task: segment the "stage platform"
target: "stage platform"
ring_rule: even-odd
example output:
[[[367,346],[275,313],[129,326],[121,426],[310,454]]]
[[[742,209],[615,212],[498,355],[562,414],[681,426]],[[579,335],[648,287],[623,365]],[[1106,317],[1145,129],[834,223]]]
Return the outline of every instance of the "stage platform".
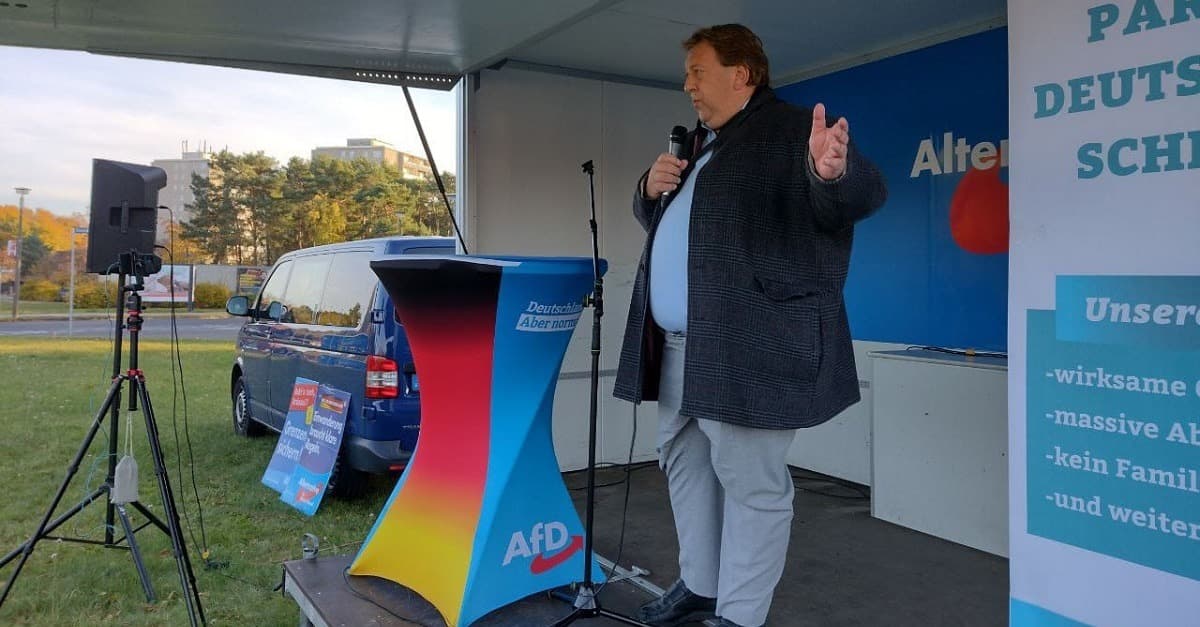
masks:
[[[851,490],[796,471],[798,478],[792,536],[784,575],[776,591],[768,623],[773,627],[826,627],[886,625],[890,627],[1005,627],[1008,623],[1008,560],[870,517],[870,502]],[[288,562],[284,567],[289,591],[316,625],[440,627],[444,624],[430,605],[391,582],[353,578],[353,589],[384,606],[386,610],[356,596],[341,575],[351,555]],[[678,575],[677,548],[663,474],[654,465],[634,469],[624,543],[619,562],[622,567],[638,566],[651,572],[643,578],[650,590],[625,581],[611,585],[600,597],[606,608],[629,615],[656,590],[670,585]],[[596,550],[601,557],[617,558],[625,491],[620,484],[624,471],[601,470],[598,479],[596,527]],[[572,610],[569,604],[541,594],[490,614],[475,625],[538,627],[549,625]],[[581,472],[564,476],[581,513],[585,477]],[[617,623],[599,618],[575,623],[583,627],[608,627]]]
[[[415,625],[423,627],[444,627],[444,622],[434,607],[419,596],[394,582],[374,577],[345,577],[344,572],[353,558],[350,554],[291,561],[284,563],[284,591],[296,601],[301,610],[300,625],[320,627],[409,627]],[[484,616],[472,627],[525,627],[551,625],[572,611],[573,594],[564,590],[559,594],[571,594],[567,599],[556,597],[549,593],[536,594]],[[638,606],[654,596],[653,591],[624,580],[616,580],[600,589],[598,598],[604,608],[628,615],[634,612]],[[601,618],[582,620],[578,624],[605,627],[621,624]]]

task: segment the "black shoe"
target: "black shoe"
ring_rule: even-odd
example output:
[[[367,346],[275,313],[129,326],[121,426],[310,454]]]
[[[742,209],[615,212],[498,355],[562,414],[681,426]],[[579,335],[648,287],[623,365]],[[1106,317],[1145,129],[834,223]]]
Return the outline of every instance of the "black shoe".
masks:
[[[693,593],[679,579],[661,597],[642,606],[638,613],[638,620],[656,627],[672,627],[691,622],[703,621],[715,617],[716,599],[701,596]]]

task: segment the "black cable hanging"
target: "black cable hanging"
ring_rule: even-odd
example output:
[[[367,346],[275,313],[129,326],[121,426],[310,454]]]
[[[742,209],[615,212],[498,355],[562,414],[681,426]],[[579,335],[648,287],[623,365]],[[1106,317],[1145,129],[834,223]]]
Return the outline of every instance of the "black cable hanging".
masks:
[[[456,235],[461,246],[464,254],[469,254],[467,247],[455,218],[453,210],[449,203],[444,184],[437,167],[408,87],[406,84],[401,86],[408,105],[412,119],[415,125],[426,155],[427,159],[430,164],[434,177]]]

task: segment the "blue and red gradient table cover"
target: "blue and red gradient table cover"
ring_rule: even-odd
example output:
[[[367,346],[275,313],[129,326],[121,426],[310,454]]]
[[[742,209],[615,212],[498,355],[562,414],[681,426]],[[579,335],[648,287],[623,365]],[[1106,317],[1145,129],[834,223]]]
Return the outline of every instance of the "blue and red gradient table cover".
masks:
[[[390,294],[407,335],[421,380],[422,427],[415,452],[349,570],[351,574],[383,577],[410,588],[432,603],[450,626],[468,625],[491,611],[529,595],[582,580],[584,530],[561,477],[552,442],[551,413],[558,374],[572,333],[580,320],[585,296],[592,291],[594,275],[592,258],[415,256],[372,262],[372,267]],[[594,564],[595,579],[601,582],[604,573]]]

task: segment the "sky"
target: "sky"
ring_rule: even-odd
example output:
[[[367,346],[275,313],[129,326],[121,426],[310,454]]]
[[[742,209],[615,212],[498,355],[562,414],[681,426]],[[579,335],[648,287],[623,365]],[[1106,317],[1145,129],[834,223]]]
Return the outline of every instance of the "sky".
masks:
[[[343,146],[348,138],[372,137],[389,143],[400,151],[425,156],[400,87],[226,68],[103,56],[81,52],[0,46],[0,204],[18,204],[14,187],[32,188],[25,201],[26,208],[43,208],[62,215],[86,213],[90,195],[91,159],[100,158],[146,164],[156,159],[180,157],[185,140],[193,152],[204,142],[214,151],[226,148],[235,153],[262,151],[282,164],[295,155],[309,160],[312,147]],[[412,89],[412,96],[439,170],[454,172],[456,168],[456,92]]]

